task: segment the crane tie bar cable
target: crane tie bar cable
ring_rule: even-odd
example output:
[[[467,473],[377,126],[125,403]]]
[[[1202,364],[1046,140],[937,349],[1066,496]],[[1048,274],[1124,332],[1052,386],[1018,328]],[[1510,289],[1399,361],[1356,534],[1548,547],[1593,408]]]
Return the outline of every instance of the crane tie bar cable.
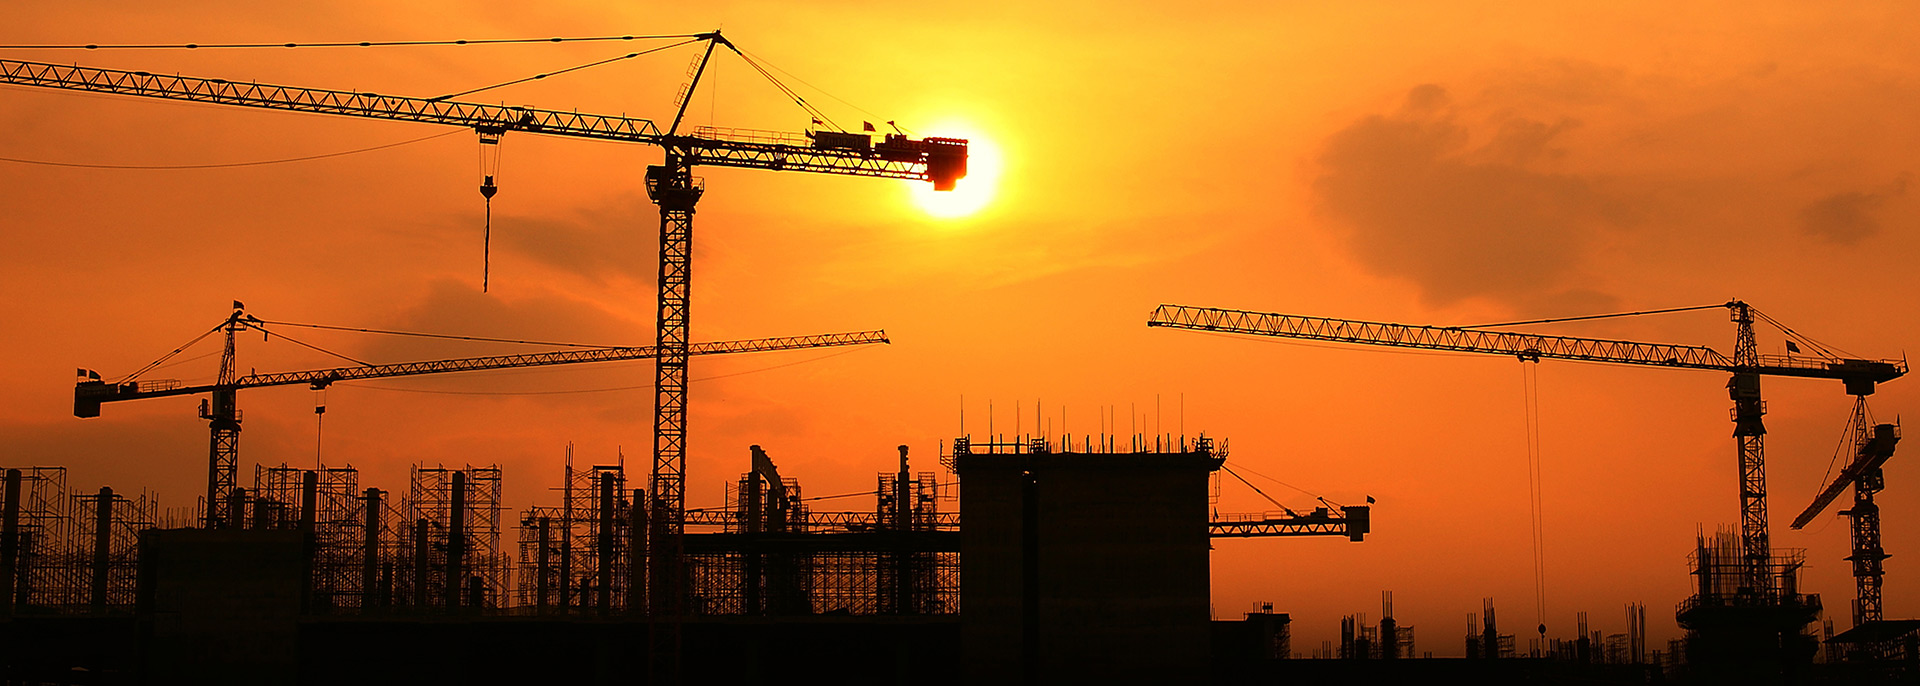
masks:
[[[1290,516],[1298,516],[1295,512],[1278,501],[1228,467],[1222,463],[1221,468],[1229,474],[1251,488],[1257,493],[1274,505],[1279,507]]]
[[[539,391],[463,391],[420,389],[367,385],[357,382],[346,382],[356,388],[381,391],[450,395],[487,396],[533,396],[579,394],[654,389],[654,384],[600,388]],[[856,349],[793,362],[730,373],[688,379],[688,383],[708,381],[763,372],[820,361],[856,352]]]
[[[447,94],[427,99],[431,102],[441,101],[503,87],[559,75],[633,58],[682,46],[695,42],[697,40],[688,40],[670,45],[596,61],[551,72],[544,73],[460,92]]]
[[[1714,309],[1727,306],[1723,302],[1714,306],[1672,307],[1665,309],[1642,309],[1642,311],[1618,311],[1609,315],[1582,315],[1582,317],[1553,317],[1553,319],[1528,319],[1528,321],[1503,321],[1489,325],[1471,325],[1471,327],[1448,327],[1448,329],[1486,329],[1486,327],[1519,327],[1519,325],[1549,325],[1563,321],[1588,321],[1588,319],[1611,319],[1611,317],[1638,317],[1638,315],[1663,315],[1677,311],[1693,311],[1693,309]]]
[[[172,44],[20,44],[0,45],[0,49],[78,49],[91,50],[114,49],[246,49],[269,48],[366,47],[427,46],[582,42],[598,42],[667,39],[699,39],[709,34],[665,34],[661,35],[638,35],[502,39],[329,42],[237,43],[204,44],[198,43]]]
[[[256,324],[253,328],[266,335],[276,337],[312,350],[360,365],[370,367],[375,365],[371,363],[342,354],[292,338],[258,325],[260,322],[253,322]]]
[[[362,153],[403,146],[462,133],[459,129],[413,139],[392,143],[357,149],[297,157],[243,162],[178,165],[131,165],[72,163],[0,157],[0,161],[36,165],[77,168],[127,170],[186,170],[228,168],[267,165],[316,160]]]
[[[629,346],[604,345],[554,342],[546,341],[439,334],[340,326],[260,320],[261,324],[361,333],[482,342],[505,343],[593,349],[624,347]]]

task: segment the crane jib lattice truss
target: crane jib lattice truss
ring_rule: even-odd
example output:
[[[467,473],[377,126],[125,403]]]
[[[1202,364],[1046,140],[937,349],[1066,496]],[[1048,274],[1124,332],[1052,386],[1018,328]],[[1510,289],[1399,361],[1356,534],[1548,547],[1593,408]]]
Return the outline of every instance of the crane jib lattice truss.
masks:
[[[1769,540],[1763,448],[1765,407],[1760,398],[1760,376],[1780,376],[1842,380],[1849,394],[1861,397],[1874,393],[1875,385],[1901,377],[1909,370],[1906,360],[1851,359],[1834,356],[1759,356],[1752,327],[1758,312],[1746,303],[1736,300],[1724,303],[1737,327],[1735,352],[1731,357],[1707,347],[1545,335],[1471,327],[1437,327],[1175,305],[1159,305],[1146,323],[1151,326],[1318,341],[1471,353],[1513,355],[1524,361],[1556,359],[1723,372],[1733,375],[1727,386],[1735,407],[1732,414],[1739,453],[1741,510],[1741,541],[1748,587],[1766,595],[1774,592],[1776,572]]]

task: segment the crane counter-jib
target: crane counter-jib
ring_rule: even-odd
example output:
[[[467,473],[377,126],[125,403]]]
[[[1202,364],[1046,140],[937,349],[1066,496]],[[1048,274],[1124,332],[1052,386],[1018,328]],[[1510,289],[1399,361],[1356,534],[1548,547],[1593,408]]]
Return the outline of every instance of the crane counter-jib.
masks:
[[[658,358],[662,352],[657,346],[633,346],[490,356],[247,375],[225,384],[187,385],[174,380],[106,382],[84,369],[75,387],[75,415],[82,418],[98,417],[103,403],[138,399],[198,394],[224,390],[305,384],[321,389],[336,382],[460,372]],[[845,333],[688,344],[688,355],[709,355],[803,349],[889,342],[883,330]]]

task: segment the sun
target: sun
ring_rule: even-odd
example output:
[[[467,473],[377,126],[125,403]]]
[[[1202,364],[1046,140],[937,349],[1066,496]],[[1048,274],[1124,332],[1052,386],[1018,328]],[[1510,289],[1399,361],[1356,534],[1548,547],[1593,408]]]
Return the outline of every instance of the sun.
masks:
[[[958,181],[957,187],[950,191],[935,191],[930,183],[911,184],[912,200],[929,216],[941,219],[956,219],[971,216],[988,206],[994,197],[1002,168],[1002,158],[998,146],[974,128],[963,124],[947,124],[934,129],[939,137],[964,138],[969,141],[968,175]]]

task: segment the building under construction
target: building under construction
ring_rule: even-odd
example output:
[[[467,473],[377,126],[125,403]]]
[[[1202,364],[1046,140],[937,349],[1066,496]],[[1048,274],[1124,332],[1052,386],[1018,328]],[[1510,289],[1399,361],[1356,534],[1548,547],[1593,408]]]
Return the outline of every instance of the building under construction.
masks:
[[[0,595],[9,601],[0,604],[10,614],[132,614],[137,578],[137,546],[140,532],[155,527],[158,499],[145,494],[130,499],[104,487],[93,493],[68,493],[64,467],[31,467],[20,469],[4,469],[6,496],[5,531],[0,534]]]
[[[1687,662],[1707,680],[1733,682],[1795,681],[1805,674],[1815,655],[1819,640],[1809,631],[1821,612],[1820,596],[1799,592],[1799,572],[1806,562],[1803,550],[1774,550],[1770,558],[1757,561],[1748,555],[1740,539],[1727,531],[1700,536],[1695,551],[1688,557],[1697,592],[1679,605],[1675,616],[1687,634]]]
[[[958,612],[958,517],[939,510],[939,485],[933,472],[911,472],[905,446],[900,449],[899,470],[878,475],[873,512],[819,512],[811,508],[797,479],[781,476],[771,458],[758,446],[751,446],[753,468],[728,485],[724,508],[688,511],[682,556],[689,581],[687,613],[694,616],[936,615]],[[562,506],[529,508],[520,518],[519,611],[537,614],[645,615],[646,557],[653,543],[645,518],[644,490],[628,489],[624,463],[575,469],[569,457],[561,488]]]

